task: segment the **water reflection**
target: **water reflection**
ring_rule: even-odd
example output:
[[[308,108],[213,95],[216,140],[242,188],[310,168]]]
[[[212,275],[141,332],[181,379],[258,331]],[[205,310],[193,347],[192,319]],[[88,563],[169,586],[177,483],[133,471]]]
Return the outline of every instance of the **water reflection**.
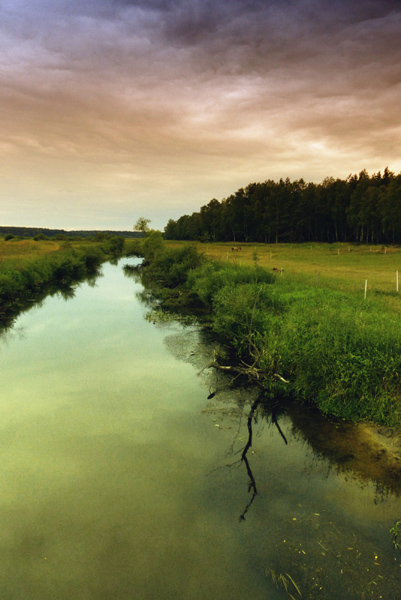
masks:
[[[372,598],[398,599],[398,580],[401,567],[401,552],[394,549],[391,529],[401,514],[399,498],[399,480],[387,481],[386,468],[377,469],[377,462],[381,460],[373,446],[367,443],[367,433],[363,427],[326,419],[311,408],[285,405],[278,400],[268,402],[261,393],[235,386],[230,388],[231,378],[203,365],[210,365],[215,347],[209,338],[199,331],[195,348],[186,342],[191,336],[189,327],[186,334],[165,342],[177,358],[193,363],[209,391],[203,411],[218,438],[225,441],[225,446],[207,474],[216,491],[212,497],[231,507],[231,515],[242,523],[243,533],[253,540],[251,555],[265,561],[265,572],[284,594],[289,593],[298,598],[297,587],[305,598],[315,600],[326,600]]]
[[[173,597],[188,600],[243,600],[284,600],[290,596],[321,600],[376,598],[398,599],[401,554],[394,550],[391,529],[401,513],[400,499],[388,486],[379,500],[373,474],[363,480],[354,463],[357,454],[339,443],[355,434],[338,423],[321,423],[311,411],[284,407],[280,401],[267,402],[258,391],[228,385],[232,379],[203,366],[211,363],[216,343],[198,326],[186,326],[173,320],[154,326],[143,318],[149,308],[137,301],[140,284],[122,275],[120,268],[105,264],[105,276],[95,289],[85,285],[76,289],[74,302],[64,302],[59,294],[45,302],[41,310],[22,314],[13,332],[26,332],[25,337],[13,336],[2,349],[2,385],[0,401],[0,442],[2,493],[0,500],[0,597],[36,600],[101,600],[105,598],[157,600]]]
[[[72,279],[49,283],[46,287],[37,292],[32,292],[30,298],[16,302],[12,307],[0,309],[0,335],[8,329],[13,327],[15,322],[19,315],[34,308],[38,309],[43,305],[43,301],[48,297],[58,296],[66,301],[71,300],[75,297],[76,289],[83,283],[87,283],[90,287],[94,287],[96,283],[103,275],[101,267],[97,267],[88,275]]]
[[[239,454],[239,459],[212,470],[208,476],[217,477],[226,493],[234,494],[232,486],[228,487],[222,475],[226,466],[238,485],[242,485],[239,477],[240,471],[232,468],[243,466],[247,476],[246,493],[251,496],[240,511],[239,520],[246,523],[250,534],[261,542],[266,534],[274,551],[268,553],[267,571],[277,585],[283,586],[285,581],[294,597],[299,597],[295,591],[298,587],[308,599],[323,599],[398,598],[398,573],[401,566],[401,553],[391,548],[392,540],[390,530],[400,513],[400,505],[396,495],[388,488],[378,487],[373,480],[362,479],[359,472],[351,469],[344,458],[344,449],[340,448],[337,455],[325,453],[321,444],[320,452],[314,451],[307,438],[308,426],[297,418],[298,410],[294,412],[294,422],[289,411],[280,413],[264,402],[263,395],[244,403],[242,398],[238,404],[236,413],[233,398],[224,393],[214,398],[205,414],[219,418],[218,431],[227,434],[229,446],[228,455]],[[233,430],[228,423],[237,418],[238,427]],[[330,423],[332,427],[342,433],[342,424]],[[322,430],[322,437],[329,432],[327,428]],[[323,418],[316,426],[321,428]]]

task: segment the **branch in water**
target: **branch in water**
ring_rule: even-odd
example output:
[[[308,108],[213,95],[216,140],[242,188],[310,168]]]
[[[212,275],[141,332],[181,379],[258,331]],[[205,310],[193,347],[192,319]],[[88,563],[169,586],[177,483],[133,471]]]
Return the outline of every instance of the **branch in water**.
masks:
[[[267,375],[262,369],[257,368],[253,365],[247,365],[244,362],[245,367],[220,365],[215,360],[210,364],[204,368],[213,368],[224,371],[234,373],[248,377],[249,380],[260,388],[265,389],[264,385],[260,382],[260,378]],[[275,373],[272,375],[284,383],[289,384],[290,382],[277,373]]]

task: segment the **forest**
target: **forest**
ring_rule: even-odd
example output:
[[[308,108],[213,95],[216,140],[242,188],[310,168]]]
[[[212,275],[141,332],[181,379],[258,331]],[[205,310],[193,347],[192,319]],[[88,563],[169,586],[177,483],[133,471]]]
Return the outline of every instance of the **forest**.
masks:
[[[288,178],[279,181],[267,180],[262,183],[252,183],[220,201],[213,199],[198,212],[180,217],[177,221],[170,219],[164,231],[164,239],[173,240],[224,241],[264,243],[332,242],[346,242],[380,244],[401,244],[401,174],[396,175],[386,167],[384,171],[369,175],[366,170],[343,179],[328,177],[320,183],[307,183],[302,179],[292,181]]]

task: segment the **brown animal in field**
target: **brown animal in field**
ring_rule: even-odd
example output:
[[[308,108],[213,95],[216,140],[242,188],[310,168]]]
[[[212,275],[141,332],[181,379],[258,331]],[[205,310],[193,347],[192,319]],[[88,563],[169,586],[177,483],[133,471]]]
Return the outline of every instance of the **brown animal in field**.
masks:
[[[243,249],[240,247],[232,247],[232,251],[240,251]]]

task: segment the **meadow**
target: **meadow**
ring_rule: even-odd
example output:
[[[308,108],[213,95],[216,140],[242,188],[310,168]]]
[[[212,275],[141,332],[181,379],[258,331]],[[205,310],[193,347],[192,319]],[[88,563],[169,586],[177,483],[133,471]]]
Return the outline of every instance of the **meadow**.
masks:
[[[284,280],[339,291],[365,296],[365,284],[367,280],[367,298],[385,299],[386,303],[394,310],[401,311],[401,304],[398,300],[401,296],[401,246],[370,246],[362,245],[309,243],[305,244],[242,244],[224,243],[204,244],[196,243],[197,249],[211,259],[241,266],[252,266],[256,263],[267,270],[277,269],[276,276]],[[189,242],[166,242],[168,247],[179,247]],[[399,271],[399,295],[397,291],[397,271]],[[232,250],[233,246],[242,250]]]

